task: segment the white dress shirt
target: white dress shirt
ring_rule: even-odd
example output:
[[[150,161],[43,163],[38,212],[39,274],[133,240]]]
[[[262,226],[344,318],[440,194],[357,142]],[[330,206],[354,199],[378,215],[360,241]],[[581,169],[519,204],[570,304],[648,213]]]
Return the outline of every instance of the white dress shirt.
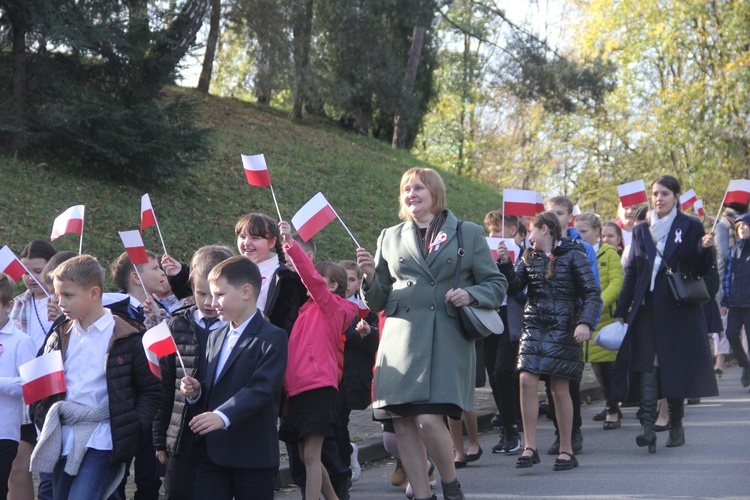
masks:
[[[8,320],[0,330],[0,439],[7,440],[20,441],[20,429],[23,419],[24,407],[22,393],[22,385],[18,367],[23,364],[35,358],[37,352],[33,339],[14,326],[12,321]]]
[[[67,388],[66,400],[94,408],[108,403],[108,398],[105,363],[109,344],[113,335],[115,323],[111,311],[105,308],[105,313],[85,331],[76,319],[69,330],[70,336],[64,362],[64,369]],[[112,450],[110,422],[106,420],[99,423],[87,443],[85,447],[100,450]],[[70,426],[63,425],[63,455],[67,455],[74,446],[74,435]]]
[[[270,258],[265,261],[258,264],[258,267],[261,273],[262,282],[257,303],[257,309],[264,312],[267,301],[267,297],[271,280],[276,270],[280,267],[278,255],[272,254]]]

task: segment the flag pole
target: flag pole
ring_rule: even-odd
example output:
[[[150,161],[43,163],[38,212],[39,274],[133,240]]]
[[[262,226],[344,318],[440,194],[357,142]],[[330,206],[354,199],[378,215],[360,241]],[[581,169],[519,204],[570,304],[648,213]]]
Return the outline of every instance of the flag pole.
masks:
[[[174,339],[174,337],[170,336],[172,340],[175,345],[175,353],[183,370],[183,372],[184,376],[188,376],[184,363],[178,348]],[[164,320],[165,323],[168,320]]]
[[[133,264],[134,269],[136,273],[142,288],[147,299],[151,296],[149,294],[146,290],[136,264]]]
[[[81,232],[79,240],[79,255],[83,254],[82,253],[82,243],[84,230],[85,222],[85,208],[84,211],[84,215],[82,219],[81,230]]]
[[[502,214],[502,226],[501,233],[503,238],[505,238],[505,226],[504,222],[505,218],[505,212],[504,205],[505,203],[503,199]]]
[[[711,232],[714,232],[721,215],[726,197],[728,193],[728,186],[726,190],[721,202],[720,206],[719,211],[714,222]]]
[[[33,273],[31,273],[29,269],[23,264],[20,259],[16,259],[22,266],[26,271],[29,276],[33,279],[42,290],[45,294],[48,299],[52,296],[47,292],[46,287],[42,285],[40,281],[35,277]]]
[[[163,238],[158,222],[158,220],[154,213],[154,218],[159,236],[161,241],[164,252],[165,255],[169,255],[168,254]]]
[[[353,241],[357,247],[357,248],[361,248],[361,246],[357,241],[356,239],[347,226],[330,203],[329,204],[329,205],[338,219],[341,223]]]
[[[272,195],[273,199],[277,212],[278,218],[279,216],[279,221],[282,221],[283,219],[281,215],[275,194],[272,184],[269,185]]]

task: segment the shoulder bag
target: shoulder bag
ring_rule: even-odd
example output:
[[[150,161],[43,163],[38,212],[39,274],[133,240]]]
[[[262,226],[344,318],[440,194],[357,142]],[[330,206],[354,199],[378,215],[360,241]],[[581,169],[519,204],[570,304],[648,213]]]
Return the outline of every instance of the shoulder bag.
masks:
[[[661,257],[666,269],[667,281],[671,292],[678,305],[683,306],[701,306],[705,304],[710,300],[710,296],[703,278],[695,273],[689,268],[683,269],[684,260],[678,264],[676,272],[668,265],[661,252],[657,247],[657,251]]]
[[[455,307],[460,327],[460,331],[466,340],[473,341],[481,339],[493,334],[501,334],[504,330],[504,325],[499,314],[495,309],[479,307],[479,306],[468,305],[461,307]],[[463,221],[459,220],[456,232],[458,243],[458,254],[453,289],[457,289],[461,262],[464,252],[461,226]]]

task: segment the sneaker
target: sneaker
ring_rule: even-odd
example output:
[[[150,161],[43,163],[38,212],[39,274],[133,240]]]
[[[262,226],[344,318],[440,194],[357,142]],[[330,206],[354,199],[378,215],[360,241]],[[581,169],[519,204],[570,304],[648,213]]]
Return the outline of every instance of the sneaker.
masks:
[[[508,454],[515,453],[521,450],[522,446],[522,442],[520,434],[515,426],[512,426],[505,434],[503,442],[503,452]]]
[[[352,448],[352,453],[350,459],[350,468],[352,473],[351,478],[352,482],[356,482],[360,479],[362,470],[360,465],[358,461],[358,446],[354,443],[350,443]]]
[[[393,473],[391,477],[391,484],[394,486],[402,486],[407,480],[406,472],[405,471],[400,460],[397,460],[396,468]]]
[[[498,443],[494,446],[493,446],[491,451],[496,454],[499,453],[504,453],[504,437],[505,433],[503,427],[500,427],[499,439]]]

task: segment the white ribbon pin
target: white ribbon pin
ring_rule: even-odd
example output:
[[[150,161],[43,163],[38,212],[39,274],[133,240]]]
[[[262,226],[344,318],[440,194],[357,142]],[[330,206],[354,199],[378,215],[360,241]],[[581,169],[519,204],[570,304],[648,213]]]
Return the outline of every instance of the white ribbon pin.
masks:
[[[430,251],[438,251],[441,245],[447,241],[447,237],[446,233],[442,232],[440,232],[430,244],[429,247]]]
[[[675,242],[676,244],[680,244],[682,241],[682,232],[681,228],[677,228],[675,234]]]

